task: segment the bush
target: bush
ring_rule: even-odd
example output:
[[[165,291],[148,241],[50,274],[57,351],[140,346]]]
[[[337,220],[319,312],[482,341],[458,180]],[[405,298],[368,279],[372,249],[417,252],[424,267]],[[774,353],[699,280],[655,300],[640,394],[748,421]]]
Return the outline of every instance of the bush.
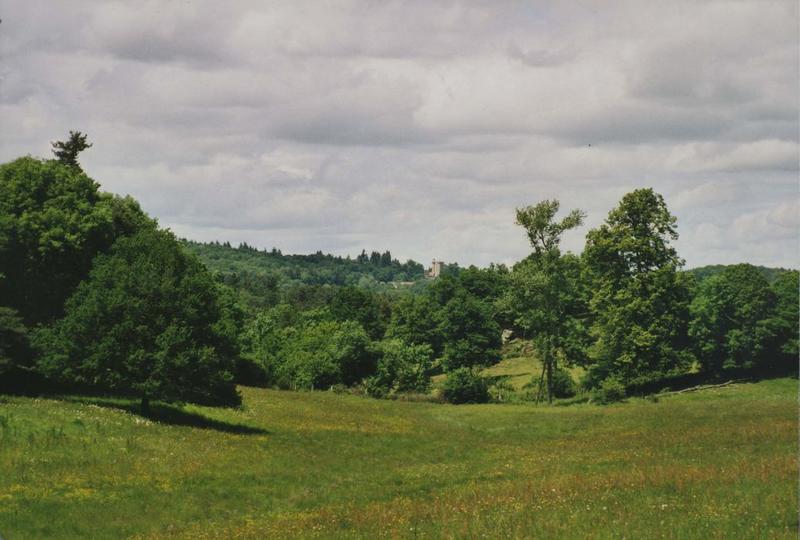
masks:
[[[626,389],[622,382],[618,378],[609,377],[604,380],[599,387],[592,393],[592,401],[601,404],[609,404],[623,400],[626,396]]]
[[[486,379],[482,377],[475,371],[469,368],[459,368],[449,373],[442,389],[444,399],[449,402],[454,404],[471,403],[486,403],[489,399],[488,384]]]
[[[352,385],[375,371],[375,358],[370,346],[369,338],[361,326],[355,321],[324,321],[310,324],[294,332],[282,349],[281,362],[276,368],[277,376],[287,375],[293,382],[296,387],[306,389],[326,389],[335,384]]]
[[[389,385],[378,375],[366,378],[363,382],[364,391],[371,397],[381,399],[388,397],[390,389]]]
[[[242,339],[244,353],[263,369],[268,383],[283,389],[327,389],[336,384],[352,385],[375,373],[376,356],[368,336],[359,323],[352,321],[333,321],[326,318],[326,314],[318,310],[306,312],[300,315],[288,313],[283,305],[260,314],[247,325]]]
[[[490,386],[488,391],[489,393],[490,401],[494,403],[506,403],[517,397],[517,392],[511,383],[506,379],[501,379]]]
[[[553,396],[557,398],[566,398],[573,397],[577,391],[576,385],[570,374],[566,370],[558,368],[553,373],[552,390],[553,388]]]

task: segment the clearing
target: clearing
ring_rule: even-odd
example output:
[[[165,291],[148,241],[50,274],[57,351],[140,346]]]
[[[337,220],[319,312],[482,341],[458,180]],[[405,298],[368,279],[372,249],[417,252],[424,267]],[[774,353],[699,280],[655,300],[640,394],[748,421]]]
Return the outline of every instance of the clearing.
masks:
[[[104,538],[425,537],[668,538],[797,537],[798,420],[796,379],[777,379],[662,398],[657,402],[637,398],[615,406],[451,405],[378,400],[326,392],[302,393],[243,388],[243,410],[156,406],[157,422],[134,415],[129,401],[78,397],[55,399],[0,397],[0,535],[4,538]]]

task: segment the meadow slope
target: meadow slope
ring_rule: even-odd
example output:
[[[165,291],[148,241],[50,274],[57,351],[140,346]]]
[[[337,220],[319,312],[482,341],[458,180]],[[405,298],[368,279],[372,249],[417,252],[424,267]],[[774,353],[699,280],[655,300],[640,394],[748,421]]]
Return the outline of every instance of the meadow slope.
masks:
[[[462,406],[386,401],[322,392],[301,394],[242,387],[245,408],[237,410],[197,407],[157,408],[161,422],[131,414],[127,401],[69,397],[59,400],[0,396],[0,536],[7,540],[26,538],[260,538],[271,537],[418,538],[529,537],[552,538],[797,538],[797,380],[780,379],[664,398],[654,402],[637,398],[615,406],[536,407],[529,405],[486,405]]]

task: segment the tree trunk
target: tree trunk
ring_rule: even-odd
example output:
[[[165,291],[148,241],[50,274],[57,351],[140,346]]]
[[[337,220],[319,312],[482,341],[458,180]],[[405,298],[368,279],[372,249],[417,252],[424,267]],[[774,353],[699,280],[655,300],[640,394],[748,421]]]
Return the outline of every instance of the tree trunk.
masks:
[[[542,366],[542,373],[537,387],[536,400],[537,405],[540,402],[543,395],[544,389],[544,385],[546,370],[544,364]]]
[[[552,405],[553,397],[553,357],[551,349],[551,345],[552,344],[548,343],[547,350],[547,361],[546,365],[547,373],[547,387],[548,403]]]

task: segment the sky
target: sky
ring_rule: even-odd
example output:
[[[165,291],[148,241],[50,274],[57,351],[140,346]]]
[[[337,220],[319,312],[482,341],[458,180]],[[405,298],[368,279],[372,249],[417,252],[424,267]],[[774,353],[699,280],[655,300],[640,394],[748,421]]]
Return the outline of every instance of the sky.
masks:
[[[513,263],[530,253],[524,231],[514,223],[515,208],[556,197],[565,211],[577,207],[588,214],[585,226],[566,235],[563,247],[579,253],[587,231],[600,224],[625,193],[640,187],[654,187],[678,219],[678,251],[689,267],[740,262],[798,268],[800,218],[798,93],[800,89],[798,1],[721,1],[401,2],[383,1],[291,2],[0,0],[0,163],[23,155],[50,156],[50,141],[65,139],[70,129],[87,133],[94,146],[80,155],[82,166],[106,191],[135,196],[146,211],[183,238],[247,243],[288,253],[328,252],[343,255],[378,250],[427,263],[433,258],[463,264]]]

